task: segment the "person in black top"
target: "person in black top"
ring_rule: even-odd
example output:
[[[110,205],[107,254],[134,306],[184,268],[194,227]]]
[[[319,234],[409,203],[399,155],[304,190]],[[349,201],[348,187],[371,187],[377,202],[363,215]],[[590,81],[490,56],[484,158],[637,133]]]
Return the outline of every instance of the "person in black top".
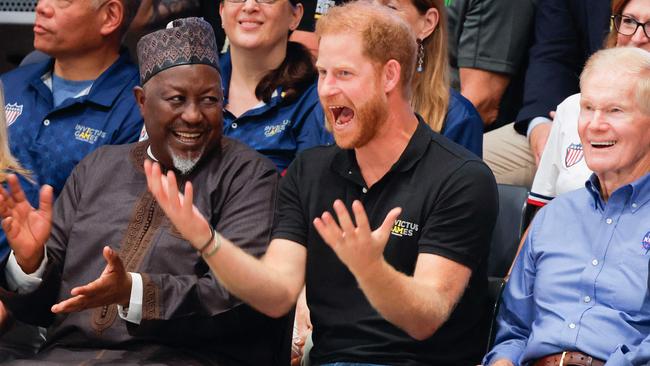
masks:
[[[413,112],[409,100],[417,46],[409,26],[387,8],[363,2],[354,2],[330,10],[317,24],[317,32],[321,37],[317,67],[319,71],[319,95],[337,145],[306,150],[292,163],[281,183],[275,224],[269,249],[260,261],[245,253],[212,228],[192,204],[193,188],[188,184],[180,196],[173,172],[163,176],[157,164],[145,163],[149,188],[178,231],[197,249],[203,252],[206,262],[229,291],[258,310],[270,316],[280,316],[291,310],[305,282],[314,328],[311,364],[326,365],[331,363],[397,365],[476,365],[485,349],[476,332],[485,309],[486,274],[485,263],[498,206],[495,179],[486,165],[467,151],[434,132]]]

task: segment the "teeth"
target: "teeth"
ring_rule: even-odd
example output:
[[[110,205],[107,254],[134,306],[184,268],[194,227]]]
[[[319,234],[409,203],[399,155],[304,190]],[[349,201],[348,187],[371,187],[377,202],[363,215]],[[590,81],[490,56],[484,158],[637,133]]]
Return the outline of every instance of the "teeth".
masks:
[[[592,146],[605,147],[612,146],[617,142],[615,141],[607,141],[597,142],[593,141],[591,142],[590,142]]]
[[[201,135],[201,133],[197,133],[181,132],[175,132],[175,134],[182,138],[189,139],[196,139],[200,137]]]
[[[338,122],[338,119],[341,114],[343,110],[344,106],[329,106],[329,108],[332,113],[334,117],[334,120]]]

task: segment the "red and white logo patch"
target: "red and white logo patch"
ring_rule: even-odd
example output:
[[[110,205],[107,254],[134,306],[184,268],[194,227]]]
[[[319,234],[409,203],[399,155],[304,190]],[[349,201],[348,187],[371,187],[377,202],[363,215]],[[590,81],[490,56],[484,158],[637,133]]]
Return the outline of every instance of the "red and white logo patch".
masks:
[[[568,168],[576,164],[582,160],[583,156],[583,148],[581,144],[577,144],[571,143],[567,148],[565,156],[565,166]]]
[[[16,103],[12,104],[7,104],[5,107],[6,122],[7,126],[8,127],[13,124],[22,113],[23,109],[23,105],[19,105]]]

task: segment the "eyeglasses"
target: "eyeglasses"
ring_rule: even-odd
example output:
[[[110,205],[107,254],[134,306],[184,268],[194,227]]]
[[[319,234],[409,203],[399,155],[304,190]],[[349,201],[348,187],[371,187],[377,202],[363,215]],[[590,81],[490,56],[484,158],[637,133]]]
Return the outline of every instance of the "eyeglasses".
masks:
[[[256,3],[261,4],[273,4],[279,1],[280,0],[254,0]],[[228,3],[238,4],[242,4],[247,2],[249,0],[223,0]]]
[[[639,27],[643,27],[642,28],[646,37],[650,38],[650,22],[641,23],[635,19],[629,16],[619,14],[611,16],[614,26],[618,33],[626,36],[630,36],[634,35]]]

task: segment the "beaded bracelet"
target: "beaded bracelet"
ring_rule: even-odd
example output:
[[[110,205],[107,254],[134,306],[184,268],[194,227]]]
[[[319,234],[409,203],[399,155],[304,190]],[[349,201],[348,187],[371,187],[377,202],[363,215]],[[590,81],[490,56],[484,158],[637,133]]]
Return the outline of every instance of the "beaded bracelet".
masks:
[[[209,240],[197,250],[198,254],[201,255],[208,247],[212,242],[214,240],[216,231],[215,230],[211,230],[211,236]]]
[[[214,240],[214,244],[212,248],[208,253],[204,254],[204,258],[208,258],[212,256],[218,251],[221,246],[221,235],[215,232],[214,230],[215,234],[216,240]]]

